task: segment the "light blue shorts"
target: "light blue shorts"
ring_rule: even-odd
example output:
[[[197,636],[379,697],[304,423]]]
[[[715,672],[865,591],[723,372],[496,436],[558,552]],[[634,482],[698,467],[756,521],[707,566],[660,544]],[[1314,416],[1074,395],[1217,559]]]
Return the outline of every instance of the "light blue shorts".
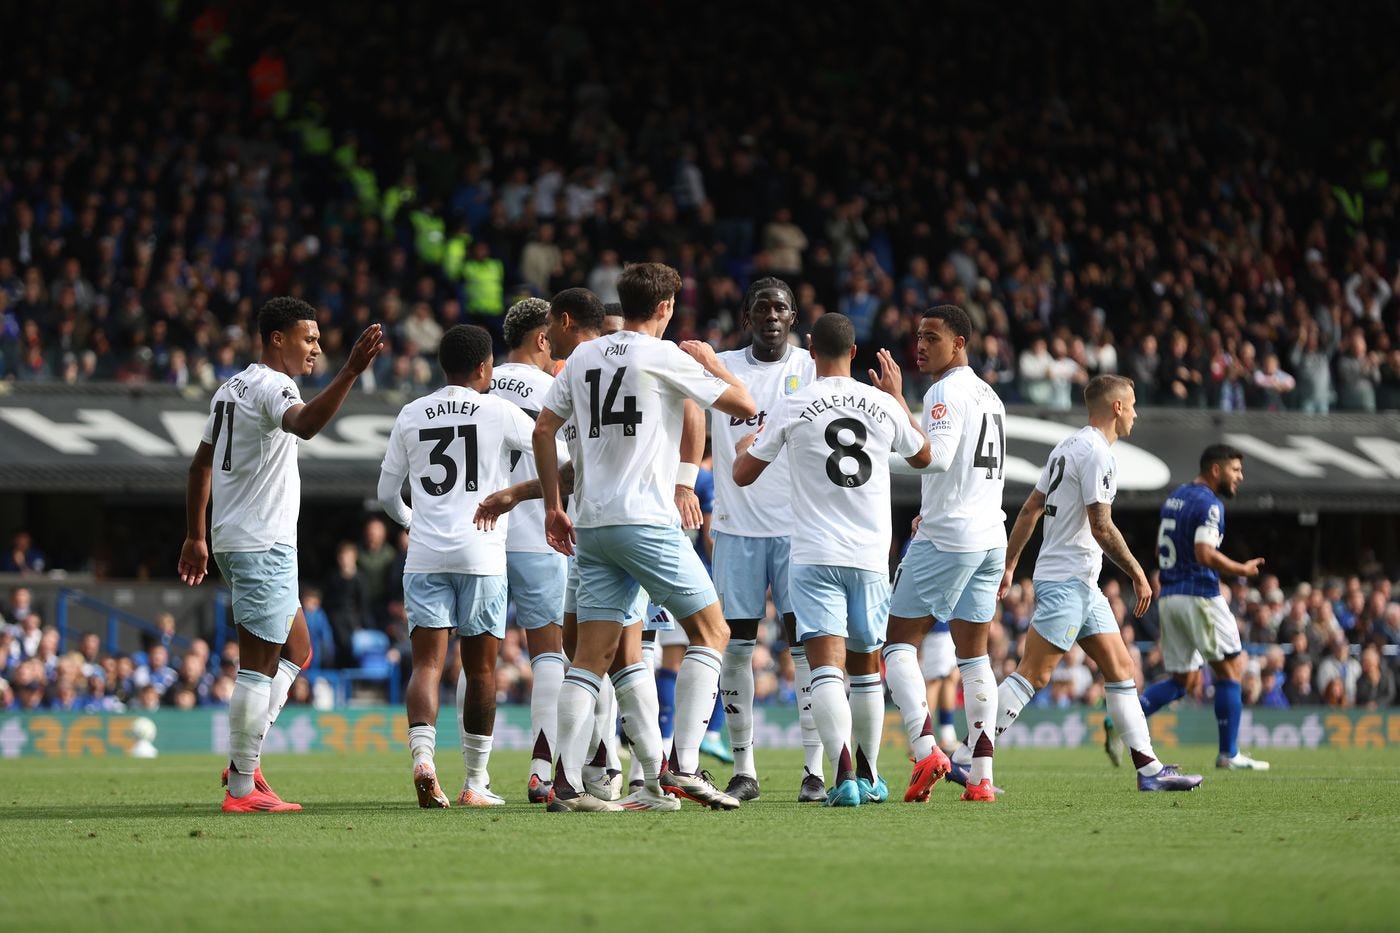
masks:
[[[926,539],[916,539],[910,545],[895,574],[889,614],[896,617],[915,619],[927,616],[947,620],[957,619],[975,623],[989,623],[996,614],[996,594],[1005,571],[1005,547],[973,552],[943,551]]]
[[[505,636],[508,583],[505,574],[487,576],[458,573],[404,573],[404,603],[410,630],[418,627],[454,629],[459,636],[466,637],[489,634],[499,639]]]
[[[717,601],[715,589],[695,549],[678,526],[615,525],[578,529],[577,563],[579,572],[577,614],[580,621],[625,621],[640,589],[645,589],[653,602],[666,608],[680,620]]]
[[[507,553],[507,576],[510,600],[515,603],[516,621],[523,629],[534,630],[549,625],[561,625],[564,606],[568,559],[565,555],[554,552],[546,553],[520,551]]]
[[[1030,624],[1045,640],[1066,652],[1076,640],[1099,634],[1118,634],[1119,628],[1106,598],[1097,586],[1092,587],[1080,581],[1033,581],[1036,605]]]
[[[674,625],[674,619],[670,620],[668,625],[653,618],[659,608],[652,605],[645,590],[639,588],[637,595],[627,611],[627,620],[628,624],[641,620],[647,624],[643,631],[662,631]],[[575,614],[577,621],[577,593],[579,580],[577,559],[566,558],[568,564],[564,597],[563,612]]]
[[[878,649],[885,641],[889,614],[890,588],[887,574],[879,571],[823,565],[792,564],[790,574],[790,592],[796,617],[796,633],[799,643],[818,635],[830,635],[845,638],[848,649],[858,653],[868,653]]]
[[[789,595],[789,561],[790,541],[788,537],[748,537],[716,532],[714,536],[713,559],[715,585],[725,618],[731,620],[764,619],[767,613],[767,594],[771,586],[773,602],[780,617],[792,611]]]
[[[267,551],[215,553],[215,560],[231,590],[233,622],[258,638],[274,644],[285,644],[296,614],[300,607],[299,596],[298,556],[295,548],[286,544],[275,544]]]

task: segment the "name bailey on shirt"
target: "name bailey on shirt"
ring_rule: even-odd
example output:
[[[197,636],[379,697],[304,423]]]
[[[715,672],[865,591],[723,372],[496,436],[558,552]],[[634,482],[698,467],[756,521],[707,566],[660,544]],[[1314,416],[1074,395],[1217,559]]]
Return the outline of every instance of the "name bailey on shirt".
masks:
[[[479,404],[463,400],[445,400],[435,405],[424,408],[425,417],[429,420],[451,414],[462,414],[474,417],[479,408]]]
[[[799,416],[802,420],[810,422],[822,413],[836,409],[855,410],[872,416],[877,424],[883,423],[890,417],[886,409],[861,396],[832,394],[832,395],[816,399],[800,412]]]

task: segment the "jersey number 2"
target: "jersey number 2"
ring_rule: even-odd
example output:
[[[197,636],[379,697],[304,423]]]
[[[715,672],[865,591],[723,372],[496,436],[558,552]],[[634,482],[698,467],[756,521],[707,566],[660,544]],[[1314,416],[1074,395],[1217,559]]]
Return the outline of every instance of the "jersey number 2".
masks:
[[[427,494],[434,496],[444,496],[455,487],[459,472],[458,464],[446,453],[456,435],[464,440],[464,456],[463,461],[464,487],[467,492],[476,492],[478,483],[477,428],[475,424],[458,426],[455,431],[450,427],[419,429],[419,442],[436,442],[429,454],[430,463],[443,469],[443,477],[440,481],[431,479],[428,475],[420,477],[420,485]]]
[[[1046,517],[1055,517],[1057,513],[1057,507],[1048,501],[1063,481],[1066,462],[1064,455],[1053,460],[1050,466],[1052,479],[1047,491],[1044,509]]]

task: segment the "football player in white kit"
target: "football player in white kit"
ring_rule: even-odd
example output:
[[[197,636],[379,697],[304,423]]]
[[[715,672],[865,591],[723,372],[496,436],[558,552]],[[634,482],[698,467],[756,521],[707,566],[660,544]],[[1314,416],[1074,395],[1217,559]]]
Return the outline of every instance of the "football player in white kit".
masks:
[[[1033,577],[1036,603],[1019,666],[999,686],[997,736],[1006,730],[1038,690],[1048,683],[1055,667],[1076,640],[1103,673],[1108,711],[1133,759],[1139,791],[1190,791],[1201,783],[1201,776],[1182,774],[1157,760],[1136,690],[1133,665],[1116,621],[1098,583],[1105,552],[1133,581],[1136,617],[1144,614],[1153,596],[1148,578],[1111,519],[1111,506],[1117,491],[1117,465],[1110,445],[1131,433],[1136,417],[1133,381],[1114,374],[1093,377],[1083,390],[1090,424],[1057,444],[1035,486],[1021,509],[1008,541],[1004,574],[998,593],[999,600],[1010,590],[1016,565],[1042,514],[1047,518]],[[971,754],[965,743],[957,752],[965,761]]]
[[[683,535],[673,499],[685,398],[745,418],[757,412],[749,393],[718,361],[708,344],[688,341],[681,349],[658,338],[671,318],[681,281],[675,270],[658,263],[641,263],[627,267],[617,283],[627,328],[576,348],[547,396],[535,430],[535,452],[546,509],[546,536],[558,551],[578,554],[578,643],[572,667],[561,690],[558,725],[561,765],[555,775],[556,804],[565,809],[610,809],[581,790],[594,701],[617,652],[627,612],[640,586],[681,621],[691,642],[677,684],[677,719],[672,763],[659,783],[667,790],[716,808],[735,809],[740,802],[715,788],[698,768],[699,747],[717,692],[722,650],[728,637],[713,586],[690,542]],[[553,436],[573,417],[566,435],[575,466],[576,524],[562,509]],[[638,641],[635,663],[642,664]],[[631,665],[631,646],[623,642]]]
[[[483,327],[457,324],[443,335],[438,354],[447,385],[402,407],[391,432],[378,483],[378,498],[389,516],[410,530],[403,582],[413,661],[406,699],[414,783],[421,808],[448,808],[448,800],[438,783],[433,759],[442,668],[451,636],[457,633],[466,686],[463,715],[466,782],[457,803],[468,806],[496,806],[506,802],[491,790],[488,769],[496,710],[495,673],[500,642],[505,633],[507,594],[506,561],[507,525],[483,532],[471,523],[477,503],[508,477],[510,456],[530,453],[533,424],[520,408],[500,396],[486,394],[493,380],[492,337]],[[407,478],[414,504],[412,511],[405,505],[400,492]]]
[[[720,360],[748,389],[760,411],[752,418],[737,418],[712,409],[710,427],[716,502],[712,513],[714,582],[729,629],[720,683],[734,756],[734,774],[725,791],[740,800],[758,799],[760,791],[753,750],[753,707],[755,686],[752,663],[760,623],[766,615],[769,593],[782,621],[795,666],[806,761],[799,801],[819,802],[825,799],[821,742],[811,718],[810,673],[803,647],[795,640],[796,621],[788,591],[789,539],[794,527],[788,452],[781,452],[754,484],[740,488],[731,475],[737,442],[763,425],[784,400],[816,379],[812,355],[788,342],[797,307],[791,288],[780,279],[769,277],[754,281],[746,292],[740,323],[750,332],[750,346],[718,354]]]
[[[785,398],[762,431],[741,440],[732,479],[742,487],[753,483],[786,448],[793,478],[792,506],[803,522],[791,537],[790,594],[794,602],[798,634],[812,666],[812,711],[834,774],[826,806],[855,806],[887,800],[889,791],[876,763],[885,713],[879,649],[885,638],[890,594],[888,566],[891,541],[890,458],[892,452],[919,469],[930,463],[930,445],[897,399],[902,389],[898,367],[885,349],[878,352],[881,374],[870,373],[878,389],[852,380],[850,366],[855,350],[853,325],[846,316],[830,312],[817,319],[810,337],[816,380]],[[851,695],[846,697],[846,675],[849,670]]]
[[[556,737],[557,699],[568,662],[564,652],[562,621],[569,559],[548,546],[544,538],[542,503],[525,501],[510,519],[505,545],[510,599],[515,603],[516,620],[525,633],[532,673],[530,712],[534,741],[526,793],[531,803],[548,803]],[[554,361],[547,333],[550,302],[536,298],[525,298],[513,305],[504,318],[503,331],[508,350],[507,361],[494,369],[490,391],[513,402],[532,419],[537,418],[544,396],[554,380]],[[536,478],[533,455],[511,453],[508,483],[516,484]]]
[[[1005,408],[999,396],[968,366],[967,347],[973,335],[968,313],[953,304],[926,309],[917,331],[917,367],[935,380],[925,395],[920,430],[929,437],[932,459],[922,478],[922,502],[919,526],[896,574],[891,601],[889,639],[883,650],[886,678],[906,728],[914,766],[904,801],[926,801],[934,783],[951,769],[949,759],[938,747],[917,652],[936,618],[948,620],[964,690],[964,706],[973,758],[963,800],[992,800],[991,769],[997,697],[987,643],[989,625],[997,609],[996,593],[1005,563],[1006,530],[1002,504],[1005,464]],[[902,465],[891,457],[892,471]]]
[[[356,341],[343,368],[311,402],[303,403],[294,377],[310,374],[321,349],[314,308],[295,298],[279,297],[268,301],[257,315],[262,344],[262,358],[225,382],[213,395],[209,418],[189,470],[187,490],[187,533],[177,565],[180,579],[191,586],[200,584],[207,574],[206,505],[213,498],[212,541],[214,556],[231,591],[233,616],[239,633],[240,667],[229,706],[229,764],[223,812],[281,812],[301,809],[299,805],[282,801],[261,776],[260,755],[266,730],[284,701],[298,665],[279,658],[295,626],[306,632],[298,595],[297,532],[300,498],[297,440],[313,438],[333,418],[358,378],[383,348],[380,325],[370,325]]]

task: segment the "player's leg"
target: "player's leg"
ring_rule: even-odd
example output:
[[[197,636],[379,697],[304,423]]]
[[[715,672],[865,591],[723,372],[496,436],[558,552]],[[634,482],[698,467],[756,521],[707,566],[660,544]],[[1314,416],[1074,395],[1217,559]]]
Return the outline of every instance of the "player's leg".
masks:
[[[239,635],[240,665],[229,707],[229,762],[226,794],[221,808],[226,812],[277,812],[301,809],[297,804],[284,802],[269,789],[260,791],[254,784],[260,771],[261,751],[269,721],[273,680],[278,670],[278,663],[298,609],[296,551],[288,545],[277,545],[265,552],[219,553],[214,556],[231,589],[233,614]]]
[[[1197,610],[1201,617],[1200,631],[1203,637],[1199,650],[1214,672],[1214,707],[1218,724],[1219,751],[1216,763],[1217,768],[1239,770],[1267,770],[1270,763],[1242,754],[1237,745],[1243,709],[1241,682],[1247,659],[1243,653],[1238,626],[1224,599],[1216,598],[1197,598]]]
[[[500,644],[504,637],[507,599],[507,583],[505,575],[491,576],[452,574],[457,596],[456,615],[460,657],[466,684],[462,713],[462,745],[466,779],[457,803],[468,806],[487,806],[504,805],[504,799],[491,790],[488,770],[496,716],[496,667]]]
[[[599,800],[586,792],[582,771],[597,746],[592,742],[596,710],[603,683],[617,653],[627,612],[637,595],[637,582],[609,559],[607,538],[599,538],[603,529],[580,529],[576,560],[578,570],[577,621],[572,663],[560,691],[558,713],[558,754],[554,784],[556,800],[550,804],[551,811],[584,810],[600,811],[621,810],[616,803]]]
[[[888,639],[883,650],[886,678],[893,701],[900,712],[909,743],[911,760],[916,763],[905,801],[927,799],[928,789],[946,767],[946,762],[938,759],[933,721],[930,715],[924,678],[918,659],[918,650],[932,624],[937,603],[943,602],[943,592],[951,580],[945,579],[948,568],[935,567],[938,553],[929,541],[915,540],[910,544],[895,573],[888,625]]]
[[[1191,677],[1200,667],[1202,660],[1195,646],[1195,596],[1170,595],[1162,598],[1158,603],[1161,651],[1168,676],[1145,688],[1140,700],[1144,714],[1149,717],[1159,709],[1186,695]]]
[[[1153,751],[1147,720],[1138,698],[1134,677],[1134,666],[1107,601],[1099,589],[1083,586],[1084,623],[1077,639],[1085,652],[1095,663],[1104,677],[1106,704],[1136,769],[1138,788],[1145,791],[1190,790],[1201,783],[1201,776],[1179,774],[1175,768],[1163,766]]]
[[[280,653],[277,672],[274,676],[269,700],[268,727],[275,723],[286,703],[290,689],[299,675],[311,662],[312,646],[308,627],[302,609],[298,606],[287,640]]]
[[[848,627],[845,662],[850,684],[849,702],[852,719],[852,738],[859,790],[863,803],[879,803],[888,800],[888,785],[878,771],[878,755],[882,737],[885,713],[884,692],[880,674],[881,648],[887,636],[891,590],[887,573],[841,567],[840,573],[845,580]]]
[[[659,666],[656,671],[656,680],[659,708],[659,724],[663,745],[663,757],[669,759],[673,745],[675,720],[676,684],[687,647],[683,630],[677,624],[673,629],[660,632]]]
[[[448,809],[449,802],[437,779],[434,755],[436,744],[436,724],[438,716],[438,700],[445,658],[452,631],[449,626],[433,627],[412,623],[415,616],[410,615],[411,673],[405,696],[409,746],[413,763],[413,779],[419,807]],[[408,586],[406,582],[406,600],[408,596]]]
[[[804,646],[798,641],[796,631],[796,617],[794,613],[785,613],[782,618],[785,639],[793,661],[795,683],[804,756],[804,774],[798,797],[799,803],[824,803],[826,798],[823,757],[824,751],[820,734],[816,727],[812,711],[811,688],[811,668]]]
[[[743,800],[757,799],[759,792],[753,749],[753,704],[755,687],[752,663],[760,621],[766,615],[768,591],[771,587],[779,614],[787,610],[787,568],[789,547],[787,538],[751,538],[721,533],[714,535],[714,580],[729,630],[720,681],[720,694],[728,724],[735,772],[727,791]]]
[[[760,794],[753,748],[754,716],[753,708],[755,687],[752,659],[757,642],[759,619],[728,619],[730,638],[725,650],[720,681],[720,692],[725,708],[735,771],[725,791],[743,800],[757,799]]]
[[[557,742],[557,717],[558,695],[568,663],[563,650],[562,622],[572,571],[571,563],[563,555],[510,551],[507,555],[507,573],[510,597],[516,607],[516,619],[524,631],[532,672],[530,703],[531,734],[533,738],[530,770],[527,779],[527,799],[533,803],[547,803],[552,793],[551,783],[554,752]]]
[[[949,663],[946,675],[937,678],[929,684],[930,705],[938,732],[938,746],[946,752],[960,744],[955,719],[958,689],[961,680],[958,673],[951,635],[941,632],[937,638],[941,651],[946,651]]]
[[[643,593],[642,604],[629,614],[635,621],[625,627],[610,672],[616,698],[615,707],[619,714],[622,732],[632,749],[632,767],[640,782],[627,797],[611,796],[604,799],[618,799],[624,808],[634,810],[677,810],[681,806],[677,798],[665,794],[659,782],[662,759],[657,697],[654,679],[642,652],[646,603]],[[606,775],[611,782],[613,773],[610,768]],[[620,786],[620,771],[615,782]],[[592,790],[594,796],[601,796],[597,790]],[[586,784],[589,769],[585,769]]]
[[[988,653],[989,629],[997,610],[996,594],[1005,564],[1005,548],[996,548],[981,552],[946,554],[940,556],[954,571],[953,576],[962,582],[949,607],[949,630],[954,648],[955,660],[963,687],[964,712],[967,728],[967,745],[972,751],[967,778],[967,786],[993,789],[993,763],[1000,706],[1000,693]]]
[[[852,714],[846,691],[845,670],[849,624],[847,580],[841,574],[845,568],[796,564],[790,568],[790,591],[797,619],[796,634],[804,648],[811,668],[811,701],[813,718],[833,773],[833,780],[825,801],[828,806],[859,806],[861,796],[850,745],[852,726]]]

